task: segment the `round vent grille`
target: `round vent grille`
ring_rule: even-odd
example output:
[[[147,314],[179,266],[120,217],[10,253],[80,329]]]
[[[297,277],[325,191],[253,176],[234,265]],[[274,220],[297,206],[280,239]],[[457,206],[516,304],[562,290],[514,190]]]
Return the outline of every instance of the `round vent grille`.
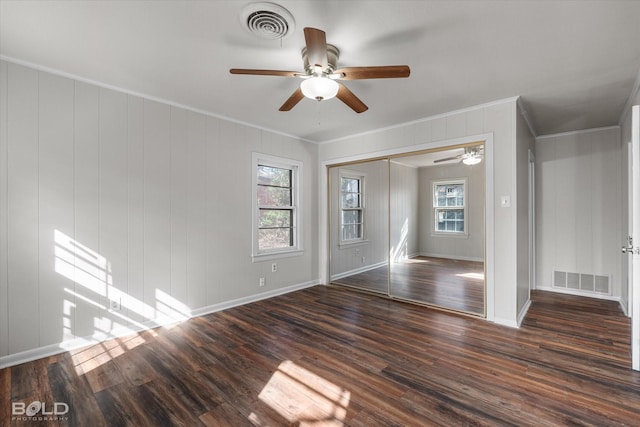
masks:
[[[248,5],[243,9],[240,17],[243,25],[249,31],[253,34],[261,38],[268,39],[283,39],[295,29],[295,22],[292,15],[285,9],[277,4],[269,3],[254,3]]]

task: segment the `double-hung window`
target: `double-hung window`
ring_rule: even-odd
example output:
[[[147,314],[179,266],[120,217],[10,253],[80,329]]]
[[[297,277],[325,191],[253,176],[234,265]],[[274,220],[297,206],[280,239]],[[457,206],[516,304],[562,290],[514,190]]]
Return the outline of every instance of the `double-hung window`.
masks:
[[[253,157],[254,189],[253,254],[254,259],[293,255],[302,250],[301,239],[300,187],[302,172],[302,163],[294,160],[280,158],[254,153]]]
[[[434,223],[434,230],[436,234],[467,235],[466,212],[466,192],[467,182],[465,178],[445,181],[437,181],[433,182],[433,201]]]
[[[344,172],[340,174],[340,221],[341,243],[352,243],[364,240],[364,176]]]

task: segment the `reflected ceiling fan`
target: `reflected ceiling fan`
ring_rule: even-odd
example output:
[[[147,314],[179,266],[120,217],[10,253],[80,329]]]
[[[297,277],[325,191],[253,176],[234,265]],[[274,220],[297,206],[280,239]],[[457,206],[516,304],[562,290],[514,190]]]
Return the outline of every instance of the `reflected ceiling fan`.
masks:
[[[361,113],[369,109],[357,96],[337,80],[356,80],[386,78],[407,78],[410,74],[410,68],[406,65],[359,67],[349,67],[337,69],[337,63],[339,56],[339,50],[335,46],[326,43],[326,34],[322,30],[306,27],[304,31],[306,46],[302,51],[305,72],[274,70],[246,69],[230,69],[231,74],[259,75],[270,76],[295,77],[304,79],[300,86],[278,110],[283,111],[289,111],[301,100],[305,97],[319,101],[330,99],[336,97],[343,102],[357,113]]]
[[[459,160],[468,165],[475,165],[481,162],[484,155],[484,146],[478,146],[474,147],[464,147],[464,153],[455,156],[434,160],[433,163],[437,163],[455,160]]]

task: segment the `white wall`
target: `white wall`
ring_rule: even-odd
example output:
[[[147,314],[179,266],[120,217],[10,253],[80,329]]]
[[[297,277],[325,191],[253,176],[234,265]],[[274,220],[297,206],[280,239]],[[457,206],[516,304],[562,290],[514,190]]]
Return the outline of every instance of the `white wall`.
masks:
[[[280,135],[6,62],[0,64],[0,365],[41,355],[63,346],[81,343],[79,337],[101,339],[127,328],[152,325],[168,319],[215,309],[240,299],[244,301],[318,282],[317,199],[310,196],[318,189],[317,146]],[[278,260],[278,272],[271,273],[270,262],[251,263],[251,207],[252,150],[304,161],[303,194],[304,255]],[[108,298],[122,300],[122,311],[112,313],[104,309]],[[266,277],[266,287],[258,288],[258,277]]]
[[[344,273],[361,271],[387,261],[388,251],[388,233],[389,221],[388,217],[389,195],[389,172],[388,161],[384,160],[368,162],[332,168],[330,176],[331,188],[330,196],[332,205],[330,234],[331,244],[331,276],[344,275]],[[365,177],[364,216],[364,242],[340,245],[340,234],[339,217],[340,213],[339,202],[340,195],[339,174],[341,170],[358,173],[362,173]]]
[[[516,147],[515,160],[517,181],[516,185],[517,239],[515,250],[517,254],[517,304],[519,316],[519,321],[521,321],[530,303],[530,291],[531,287],[530,280],[530,263],[530,235],[529,231],[530,221],[529,215],[530,211],[529,190],[530,173],[529,169],[530,163],[529,150],[535,155],[535,139],[530,130],[521,109],[518,108],[516,114]]]
[[[605,129],[554,135],[536,138],[536,232],[537,288],[551,287],[553,270],[612,276],[612,296],[620,297],[622,290],[620,276],[621,267],[620,236],[622,212],[621,151],[619,128]]]
[[[418,178],[418,168],[404,165],[392,160],[390,167],[390,256],[393,263],[419,254],[419,201]]]
[[[628,222],[629,217],[628,212],[628,163],[629,159],[628,152],[628,147],[631,140],[631,113],[633,105],[640,105],[640,91],[637,87],[635,93],[632,93],[629,100],[628,106],[620,120],[621,128],[621,179],[622,185],[621,192],[622,202],[621,223],[620,246],[625,244],[630,233],[629,231]],[[630,286],[628,274],[629,256],[623,256],[621,264],[621,304],[628,313],[630,306],[629,295],[629,288]],[[640,72],[637,79],[640,81]]]
[[[493,213],[492,219],[496,225],[493,234],[487,237],[494,252],[488,255],[490,260],[496,259],[495,268],[488,272],[488,290],[493,287],[493,300],[490,293],[487,303],[487,316],[490,320],[513,326],[517,326],[517,279],[516,270],[517,218],[515,206],[517,206],[515,153],[516,147],[515,135],[517,100],[514,98],[437,116],[391,128],[335,140],[320,145],[320,160],[324,165],[347,159],[363,158],[387,151],[411,151],[412,147],[443,143],[450,140],[471,138],[489,133],[492,135],[491,173],[494,184],[493,203],[486,208]],[[511,208],[500,208],[500,198],[503,194],[511,197]]]
[[[420,246],[420,253],[423,255],[465,260],[484,261],[484,248],[485,244],[484,231],[485,226],[484,221],[485,169],[486,161],[477,165],[469,166],[462,163],[419,168]],[[433,181],[450,179],[466,178],[468,183],[467,194],[467,228],[468,234],[464,236],[450,236],[434,233],[433,186]]]

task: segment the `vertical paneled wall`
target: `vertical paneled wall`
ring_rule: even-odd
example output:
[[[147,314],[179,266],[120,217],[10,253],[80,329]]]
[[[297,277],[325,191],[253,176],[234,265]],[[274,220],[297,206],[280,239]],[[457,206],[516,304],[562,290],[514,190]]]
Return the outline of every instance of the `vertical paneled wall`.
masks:
[[[331,207],[330,217],[331,273],[332,277],[337,275],[342,276],[375,267],[387,262],[389,239],[389,163],[386,159],[367,162],[332,168],[330,172],[331,192],[330,190]],[[364,176],[364,238],[363,242],[340,244],[340,175],[342,171]]]
[[[517,297],[516,254],[514,249],[517,243],[517,221],[516,206],[520,201],[516,193],[517,178],[515,161],[516,157],[516,116],[517,102],[516,98],[442,115],[396,127],[337,140],[320,145],[320,160],[329,164],[332,160],[353,157],[365,158],[369,154],[373,154],[392,149],[403,149],[410,152],[412,146],[489,133],[493,135],[493,178],[495,199],[492,207],[494,214],[495,227],[493,237],[493,257],[496,261],[493,273],[495,296],[494,301],[487,301],[488,316],[497,322],[512,325],[516,325],[518,316]],[[511,197],[511,207],[502,208],[499,203],[502,195]]]
[[[467,260],[484,261],[485,239],[484,233],[485,225],[484,217],[485,177],[485,161],[477,165],[469,166],[462,163],[419,168],[420,188],[420,253],[423,255]],[[466,177],[468,186],[466,195],[467,211],[467,235],[463,237],[438,234],[434,233],[433,182],[439,180],[458,179]]]
[[[538,138],[536,144],[536,279],[538,288],[551,287],[553,271],[606,275],[612,278],[612,294],[619,297],[621,293],[620,273],[621,269],[620,240],[622,195],[621,170],[621,152],[619,128],[589,131]]]
[[[398,161],[391,160],[390,169],[390,246],[389,250],[391,261],[393,262],[419,255],[419,201],[418,168],[401,164],[402,158]]]
[[[317,146],[305,142],[164,104],[6,62],[0,62],[0,357],[78,341],[80,337],[102,339],[125,330],[177,319],[242,298],[258,298],[260,293],[317,283],[317,199],[311,196],[317,186]],[[253,150],[304,162],[303,193],[303,219],[304,255],[278,261],[278,271],[271,274],[270,263],[251,261],[251,154]],[[120,303],[120,310],[108,311],[110,300]],[[259,277],[266,277],[266,288],[258,288]]]

